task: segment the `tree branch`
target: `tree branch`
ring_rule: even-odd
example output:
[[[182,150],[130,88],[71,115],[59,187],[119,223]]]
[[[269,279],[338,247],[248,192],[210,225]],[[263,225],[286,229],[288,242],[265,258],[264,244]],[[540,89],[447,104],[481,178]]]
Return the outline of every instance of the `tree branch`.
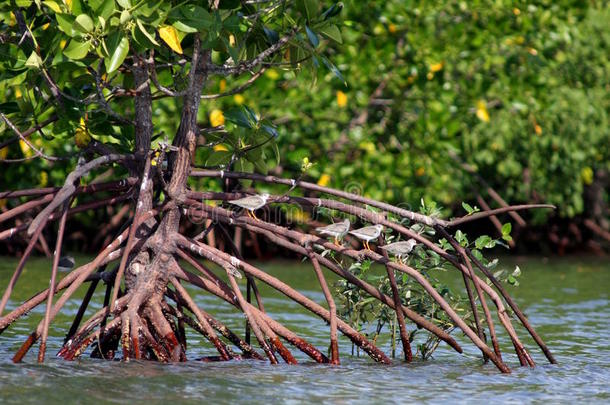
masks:
[[[133,160],[136,158],[132,155],[124,155],[110,154],[95,159],[81,166],[79,166],[67,176],[63,187],[57,194],[51,203],[40,212],[29,225],[28,230],[28,235],[31,235],[44,218],[47,218],[53,211],[74,194],[77,188],[75,185],[75,181],[77,180],[99,166],[114,162],[121,161]]]

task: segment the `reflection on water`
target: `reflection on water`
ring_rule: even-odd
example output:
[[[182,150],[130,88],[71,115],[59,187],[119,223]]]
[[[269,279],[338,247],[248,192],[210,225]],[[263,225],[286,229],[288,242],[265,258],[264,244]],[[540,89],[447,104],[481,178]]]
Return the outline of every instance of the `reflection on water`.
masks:
[[[342,365],[338,367],[316,365],[294,352],[302,363],[296,366],[275,366],[255,361],[216,363],[189,362],[182,364],[166,365],[142,362],[121,363],[95,360],[84,357],[75,363],[58,360],[50,355],[59,348],[71,317],[78,310],[79,300],[68,302],[67,312],[51,328],[48,362],[42,366],[35,363],[36,346],[21,365],[13,365],[9,359],[41,318],[44,308],[40,307],[29,318],[14,325],[0,336],[0,386],[2,403],[71,403],[89,401],[112,403],[148,402],[153,403],[192,403],[210,400],[220,403],[287,403],[320,402],[330,403],[445,402],[451,401],[480,403],[492,400],[503,402],[566,402],[576,400],[601,403],[610,401],[610,339],[607,332],[610,328],[608,285],[610,280],[610,265],[606,262],[585,258],[545,262],[537,259],[522,259],[519,264],[523,271],[520,288],[510,288],[517,301],[556,356],[560,365],[549,366],[523,330],[518,331],[539,365],[536,369],[520,368],[514,355],[509,354],[509,343],[504,336],[502,342],[505,359],[513,369],[512,375],[500,375],[492,365],[482,365],[477,350],[460,335],[456,335],[465,350],[465,355],[459,355],[446,346],[441,346],[431,361],[407,364],[397,361],[391,366],[374,365],[368,358],[348,356],[352,345],[345,339],[341,340]],[[324,350],[328,347],[328,326],[318,319],[301,311],[298,305],[262,286],[266,309],[270,315]],[[312,299],[324,305],[312,269],[300,263],[285,262],[280,264],[265,263],[261,266],[295,287]],[[29,265],[17,286],[15,298],[10,307],[27,298],[48,283],[49,262],[41,259]],[[237,331],[243,330],[243,316],[205,293],[192,290],[197,302]],[[211,347],[197,335],[190,333],[188,354],[191,359],[214,353]],[[0,261],[0,288],[6,285],[16,261],[10,259]],[[382,348],[389,354],[389,342],[381,340]],[[91,312],[101,306],[99,297],[92,305]]]

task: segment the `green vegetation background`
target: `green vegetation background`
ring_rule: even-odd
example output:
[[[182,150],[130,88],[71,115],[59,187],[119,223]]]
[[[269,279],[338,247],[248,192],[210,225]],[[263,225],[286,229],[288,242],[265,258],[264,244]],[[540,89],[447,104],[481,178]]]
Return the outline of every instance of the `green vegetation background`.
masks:
[[[243,104],[277,124],[280,165],[271,170],[286,176],[298,176],[304,156],[316,163],[306,175],[323,185],[360,191],[375,199],[418,207],[421,199],[433,201],[462,214],[461,201],[473,201],[479,185],[448,156],[450,151],[472,166],[509,203],[546,202],[558,205],[561,217],[575,217],[585,210],[583,190],[610,168],[610,132],[608,124],[610,101],[610,6],[600,1],[554,1],[518,2],[484,0],[472,2],[447,1],[427,2],[396,0],[380,2],[345,1],[339,35],[333,31],[323,37],[341,41],[321,41],[320,46],[341,72],[340,76],[323,66],[295,74],[278,66],[271,69],[243,94],[203,103],[200,119],[203,126],[224,122],[224,112]],[[62,183],[72,162],[49,163],[34,159],[22,165],[2,164],[1,189],[10,189]],[[159,133],[173,134],[178,124],[179,100],[158,101]],[[2,89],[3,102],[27,96],[27,80]],[[50,141],[45,150],[59,154],[76,150],[75,144],[64,140]],[[5,157],[20,157],[29,152],[16,144],[0,152]],[[235,85],[218,79],[208,85],[210,94]],[[13,136],[10,130],[1,126],[0,141]],[[535,220],[543,223],[549,211],[538,211]],[[256,169],[245,161],[238,169]],[[216,147],[216,157],[224,151]],[[607,189],[602,198],[608,201]]]

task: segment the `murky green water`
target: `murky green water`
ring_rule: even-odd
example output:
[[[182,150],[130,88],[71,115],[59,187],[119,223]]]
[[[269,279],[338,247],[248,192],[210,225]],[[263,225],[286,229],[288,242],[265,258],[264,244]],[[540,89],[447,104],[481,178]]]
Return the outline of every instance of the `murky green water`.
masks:
[[[492,401],[516,403],[565,403],[577,400],[587,403],[610,403],[610,305],[608,289],[610,285],[610,263],[597,259],[583,258],[562,260],[524,259],[518,262],[523,272],[520,287],[509,289],[556,356],[559,365],[549,366],[522,329],[518,331],[540,365],[534,369],[520,368],[504,339],[505,359],[514,370],[511,375],[500,375],[492,365],[482,365],[476,349],[457,333],[466,354],[459,355],[442,345],[431,361],[407,364],[397,361],[391,366],[376,365],[367,358],[348,356],[352,346],[346,338],[340,341],[343,365],[336,367],[314,365],[301,355],[302,364],[295,366],[275,366],[253,361],[218,363],[189,362],[184,364],[165,365],[142,362],[121,363],[101,361],[83,357],[80,361],[70,362],[55,359],[53,355],[59,348],[70,318],[78,310],[79,301],[74,299],[67,306],[67,314],[52,325],[48,361],[43,365],[35,364],[36,346],[23,364],[13,365],[9,359],[41,318],[44,308],[40,307],[26,320],[16,324],[0,336],[0,403],[171,403],[193,403],[207,401],[214,403],[354,403],[457,402],[479,403]],[[301,311],[300,307],[262,287],[266,309],[275,318],[322,349],[328,346],[328,327],[320,320]],[[260,265],[316,301],[324,302],[311,269],[299,263],[284,262]],[[18,285],[12,306],[48,284],[49,261],[37,260],[28,266]],[[237,330],[242,330],[243,317],[231,308],[206,294],[193,292],[199,304]],[[195,334],[190,334],[188,356],[194,358],[214,353],[208,344]],[[3,290],[16,262],[12,259],[0,258],[0,286]],[[513,259],[504,261],[507,267],[515,264]],[[92,308],[99,309],[100,296]],[[389,352],[388,344],[381,347]]]

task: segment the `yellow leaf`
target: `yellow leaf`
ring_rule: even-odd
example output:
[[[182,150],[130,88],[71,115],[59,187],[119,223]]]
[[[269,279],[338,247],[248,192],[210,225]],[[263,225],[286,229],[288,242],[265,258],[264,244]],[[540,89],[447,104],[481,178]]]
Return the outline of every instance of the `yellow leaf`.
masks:
[[[419,167],[416,171],[415,173],[417,177],[420,177],[424,175],[425,173],[425,168],[423,167]]]
[[[48,183],[48,173],[45,171],[41,171],[39,177],[40,181],[39,182],[39,186],[42,187],[46,187],[46,186]]]
[[[594,175],[593,171],[591,167],[584,167],[581,171],[581,178],[584,184],[588,185],[592,184]]]
[[[279,77],[279,73],[274,69],[270,69],[265,72],[265,76],[272,80],[277,80]]]
[[[346,107],[347,103],[347,95],[343,92],[339,90],[339,91],[336,92],[336,97],[337,103],[340,108],[342,108]]]
[[[303,223],[307,222],[310,218],[310,216],[308,212],[304,212],[304,211],[300,209],[297,209],[289,211],[289,213],[292,217],[293,223]]]
[[[535,132],[537,135],[541,135],[542,133],[542,129],[540,125],[536,124],[535,124],[534,128]]]
[[[13,27],[16,23],[16,18],[13,12],[10,12],[10,15],[9,26]]]
[[[33,152],[30,147],[26,142],[21,139],[19,141],[19,145],[22,152],[24,156],[28,158],[32,156],[33,154]]]
[[[45,3],[44,4],[54,11],[56,13],[62,13],[62,11],[59,5],[54,1],[45,1]]]
[[[229,43],[231,47],[235,47],[236,41],[235,36],[232,34],[230,34],[229,37]]]
[[[376,149],[375,145],[373,142],[369,141],[362,141],[358,146],[360,147],[359,148],[367,152],[368,153],[374,153]]]
[[[428,80],[432,80],[434,77],[434,73],[432,72],[428,72],[426,76]]]
[[[241,105],[245,102],[245,100],[244,96],[240,94],[237,94],[233,97],[236,104]]]
[[[481,100],[480,99],[477,103],[476,115],[480,120],[484,122],[488,122],[490,121],[490,117],[487,109],[485,101]]]
[[[47,23],[43,25],[42,28],[44,30],[46,30],[50,25],[50,23]]]
[[[439,63],[435,63],[431,65],[430,64],[429,70],[434,73],[435,73],[443,69],[443,62],[437,62]]]
[[[158,31],[161,38],[169,47],[177,53],[181,54],[183,53],[176,29],[172,26],[165,25],[159,28]]]
[[[317,183],[319,185],[323,187],[329,186],[331,178],[330,175],[326,174],[322,174]]]
[[[388,32],[390,32],[392,34],[396,33],[397,29],[395,25],[395,24],[390,23],[388,27]]]
[[[15,88],[15,96],[16,98],[20,98],[22,97],[22,93],[20,89],[19,88]]]
[[[84,148],[90,143],[92,138],[91,137],[88,132],[86,128],[82,128],[80,127],[76,129],[75,134],[75,143],[80,149]]]
[[[6,158],[8,154],[8,147],[3,147],[5,148],[0,149],[0,159],[6,159]]]
[[[213,150],[216,152],[221,151],[228,151],[228,148],[224,145],[220,144],[213,146]]]
[[[521,14],[521,12],[519,8],[513,8],[513,14],[517,16]]]
[[[224,125],[225,121],[225,119],[224,115],[222,111],[218,109],[215,109],[210,112],[209,116],[210,122],[213,127]]]
[[[219,90],[221,93],[225,91],[226,89],[226,81],[225,79],[221,79],[219,83]]]
[[[529,47],[527,49],[528,53],[529,53],[534,56],[538,55],[538,51],[536,49]]]

